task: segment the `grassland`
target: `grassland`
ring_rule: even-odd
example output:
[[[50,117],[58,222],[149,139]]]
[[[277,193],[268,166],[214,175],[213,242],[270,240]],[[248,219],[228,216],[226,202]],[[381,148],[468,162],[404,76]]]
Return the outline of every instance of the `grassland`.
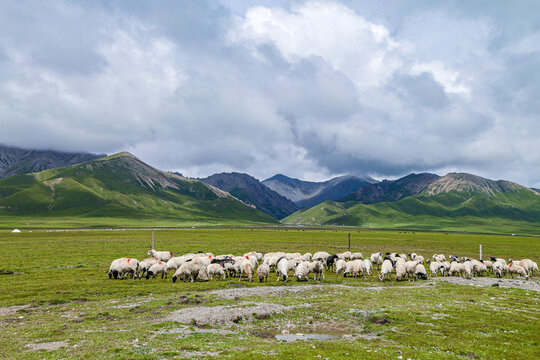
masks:
[[[0,359],[55,359],[59,358],[148,359],[218,356],[224,358],[261,359],[317,358],[390,359],[502,359],[506,358],[535,359],[540,358],[540,293],[528,290],[503,288],[464,286],[439,282],[401,283],[337,278],[334,274],[327,274],[322,286],[311,280],[303,292],[269,292],[264,289],[300,289],[305,283],[276,283],[273,276],[267,285],[227,279],[208,282],[172,284],[168,279],[111,281],[105,273],[112,259],[123,256],[144,258],[150,242],[151,231],[36,231],[17,234],[0,231],[0,246],[3,255],[0,270],[11,275],[0,275]],[[483,244],[484,256],[493,255],[508,258],[532,258],[539,262],[540,244],[536,237],[361,230],[354,231],[269,228],[187,229],[156,231],[156,248],[182,253],[202,250],[216,253],[242,253],[255,249],[262,252],[277,250],[301,252],[323,250],[338,252],[346,249],[347,232],[351,231],[353,250],[366,254],[380,250],[403,252],[415,251],[428,256],[436,252],[478,256],[478,245]],[[272,315],[243,317],[234,323],[213,322],[180,324],[169,317],[175,312],[229,306],[234,310],[261,304],[282,305],[282,310]],[[276,341],[272,336],[284,329],[293,332],[330,334],[337,337],[330,340],[288,343]],[[65,345],[55,350],[35,350],[52,342]],[[233,297],[221,297],[220,288],[233,292]],[[254,295],[241,292],[249,288],[261,290]],[[12,306],[25,306],[16,312]]]

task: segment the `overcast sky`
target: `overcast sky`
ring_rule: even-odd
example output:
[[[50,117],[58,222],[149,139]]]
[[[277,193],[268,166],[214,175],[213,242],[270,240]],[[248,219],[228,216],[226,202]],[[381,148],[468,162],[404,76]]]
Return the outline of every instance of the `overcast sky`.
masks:
[[[342,174],[368,174],[378,178],[393,178],[411,172],[469,172],[495,179],[505,179],[540,188],[540,1],[255,1],[251,0],[191,1],[0,1],[0,143],[11,146],[103,153],[130,151],[147,163],[165,170],[176,170],[193,177],[225,171],[244,171],[262,180],[277,173],[309,180],[319,180]]]

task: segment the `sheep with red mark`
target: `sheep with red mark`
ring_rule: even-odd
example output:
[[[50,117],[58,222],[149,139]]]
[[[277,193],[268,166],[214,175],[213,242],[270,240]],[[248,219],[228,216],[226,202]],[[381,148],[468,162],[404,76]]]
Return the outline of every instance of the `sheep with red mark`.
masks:
[[[109,278],[119,279],[124,279],[128,276],[131,276],[133,278],[139,278],[139,260],[132,258],[120,258],[112,261],[108,274]]]
[[[168,251],[157,251],[153,249],[150,247],[147,254],[152,257],[156,257],[158,260],[166,262],[172,258],[174,256],[172,252]]]

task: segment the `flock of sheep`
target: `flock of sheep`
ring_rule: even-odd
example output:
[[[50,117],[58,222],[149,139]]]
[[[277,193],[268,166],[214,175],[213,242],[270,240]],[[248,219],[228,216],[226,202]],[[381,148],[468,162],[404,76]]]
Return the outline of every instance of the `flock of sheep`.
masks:
[[[323,280],[325,271],[335,271],[337,275],[357,277],[364,277],[374,275],[375,269],[379,270],[378,278],[381,282],[394,276],[396,281],[405,280],[427,279],[428,275],[425,265],[429,267],[429,276],[461,276],[469,278],[491,274],[501,277],[508,274],[512,277],[516,275],[526,279],[539,273],[537,263],[529,259],[515,261],[492,257],[491,260],[479,260],[449,255],[449,262],[444,254],[436,254],[425,262],[424,257],[415,253],[405,254],[376,252],[364,260],[361,253],[348,251],[337,254],[331,254],[327,252],[308,253],[304,254],[296,253],[272,252],[264,254],[252,251],[241,256],[235,256],[231,254],[215,256],[211,253],[190,253],[176,257],[170,251],[156,251],[150,247],[148,252],[149,258],[139,261],[133,258],[121,258],[113,261],[108,272],[109,278],[122,279],[129,277],[137,279],[160,276],[166,279],[170,270],[175,272],[172,277],[173,284],[178,279],[192,282],[197,279],[202,281],[211,280],[215,277],[231,277],[246,278],[251,282],[255,272],[261,282],[266,281],[271,272],[275,272],[278,280],[288,281],[289,273],[293,272],[298,281],[308,281],[311,273],[315,280]]]

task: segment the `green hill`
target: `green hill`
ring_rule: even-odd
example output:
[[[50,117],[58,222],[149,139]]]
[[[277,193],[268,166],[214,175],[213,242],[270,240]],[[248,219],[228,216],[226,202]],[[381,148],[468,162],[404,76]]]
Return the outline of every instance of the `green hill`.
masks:
[[[22,220],[30,224],[76,224],[97,226],[102,225],[126,225],[133,226],[178,225],[198,223],[228,224],[233,223],[276,223],[275,219],[243,203],[229,194],[204,183],[161,171],[151,167],[128,153],[121,153],[69,167],[47,170],[37,173],[13,176],[0,180],[0,223],[9,224],[16,224]]]
[[[494,181],[467,174],[449,174],[436,181],[416,196],[409,196],[395,202],[381,202],[373,204],[364,204],[357,201],[335,202],[325,202],[306,210],[299,211],[282,220],[285,223],[310,225],[314,224],[359,226],[363,227],[465,231],[540,234],[540,195],[520,185],[504,181]]]

